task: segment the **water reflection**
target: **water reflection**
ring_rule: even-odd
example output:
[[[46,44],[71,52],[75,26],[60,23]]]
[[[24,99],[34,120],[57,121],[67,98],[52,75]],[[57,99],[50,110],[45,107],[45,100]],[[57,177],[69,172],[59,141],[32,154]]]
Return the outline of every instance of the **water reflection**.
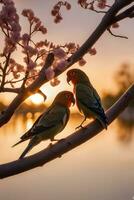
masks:
[[[133,154],[134,150],[134,141],[132,140],[125,146],[119,145],[119,141],[123,140],[117,140],[119,132],[126,130],[121,124],[119,127],[117,122],[111,125],[108,129],[108,131],[104,131],[84,144],[76,148],[59,159],[57,159],[40,168],[35,169],[19,175],[0,181],[0,200],[22,200],[26,199],[39,200],[63,200],[61,199],[68,200],[113,200],[113,199],[124,200],[131,199],[134,194],[134,175],[133,171],[134,165],[134,158]],[[0,163],[5,163],[17,159],[27,145],[27,142],[19,145],[15,148],[11,148],[12,145],[19,140],[19,138],[33,123],[40,114],[40,113],[33,114],[29,113],[26,115],[18,115],[12,119],[8,125],[2,127],[0,131],[0,145],[1,149],[0,154]],[[73,114],[65,130],[56,137],[61,138],[65,137],[74,131],[76,126],[80,123],[81,119],[79,115]],[[32,154],[39,151],[47,146],[49,141],[45,141],[38,145],[29,153]],[[133,136],[134,131],[129,135]],[[117,129],[120,128],[120,131]]]
[[[117,139],[120,140],[122,142],[126,143],[131,142],[132,139],[133,141],[134,131],[134,124],[133,120],[127,121],[128,120],[118,119],[116,121]]]
[[[35,112],[33,113],[29,112],[24,115],[19,114],[14,116],[10,122],[6,125],[1,128],[1,134],[3,134],[6,138],[6,135],[15,134],[16,132],[17,131],[17,134],[19,134],[26,131],[31,128],[33,124],[39,116],[40,116],[41,112]],[[122,141],[129,141],[133,138],[134,128],[134,124],[133,120],[123,120],[122,118],[118,118],[114,124],[114,126],[116,130],[117,135],[117,139],[118,139]],[[72,121],[71,126],[71,128],[74,123],[77,126],[81,121],[82,120],[82,116],[76,113],[73,113],[71,116],[70,121]],[[89,123],[90,121],[88,120],[85,122]],[[75,129],[75,127],[73,126],[74,127],[73,132]],[[9,130],[10,128],[10,132]]]

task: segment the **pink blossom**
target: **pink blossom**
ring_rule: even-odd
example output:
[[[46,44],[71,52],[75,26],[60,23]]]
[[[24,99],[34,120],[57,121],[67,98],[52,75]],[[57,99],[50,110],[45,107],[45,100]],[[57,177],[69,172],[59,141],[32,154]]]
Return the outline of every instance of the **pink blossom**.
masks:
[[[78,4],[85,4],[87,0],[78,0]]]
[[[22,11],[22,15],[29,18],[29,19],[33,19],[34,18],[34,14],[32,10],[30,9],[25,9]]]
[[[98,0],[98,5],[97,3],[98,8],[103,9],[106,7],[106,0]]]
[[[47,38],[44,42],[44,44],[47,48],[48,47],[50,42],[48,40],[47,42]]]
[[[45,42],[43,41],[38,42],[36,43],[36,47],[39,48],[43,47],[45,44]]]
[[[16,48],[15,43],[11,38],[7,38],[6,36],[5,41],[5,46],[3,52],[4,56],[5,55],[8,53],[12,53]]]
[[[47,32],[47,30],[43,25],[39,27],[39,31],[43,32],[42,33],[42,34],[46,34]]]
[[[97,52],[95,48],[91,48],[90,50],[89,48],[89,53],[91,56],[96,54]]]
[[[66,45],[68,49],[68,50],[70,53],[74,53],[76,51],[76,47],[75,43],[69,42],[71,43],[69,43]]]
[[[119,27],[119,23],[115,22],[117,23],[112,24],[112,28],[118,28]]]
[[[63,19],[59,13],[58,16],[57,14],[54,20],[55,23],[58,23]]]
[[[39,20],[36,24],[34,28],[34,31],[38,31],[41,25],[41,21]]]
[[[2,0],[2,2],[6,5],[10,4],[14,4],[15,3],[11,0]]]
[[[56,77],[53,79],[52,79],[50,83],[52,87],[53,86],[54,87],[60,84],[60,80]]]
[[[32,56],[37,54],[38,50],[37,49],[32,47],[33,46],[26,45],[24,48],[24,54],[26,50],[27,53],[28,51],[29,56],[32,57]]]
[[[45,72],[45,73],[47,80],[49,80],[53,79],[55,75],[54,70],[50,67],[46,69]]]
[[[15,43],[19,41],[20,39],[20,33],[18,32],[12,32],[11,35],[11,40]]]
[[[58,1],[58,2],[53,8],[51,12],[52,16],[54,16],[54,22],[57,23],[58,23],[63,19],[61,15],[60,10],[61,6],[65,6],[67,10],[70,10],[71,8],[71,4],[66,1]]]
[[[71,50],[69,49],[74,49],[75,47],[75,43],[70,42],[70,43],[67,44],[68,49]]]
[[[16,63],[14,59],[10,58],[9,63],[15,65]]]
[[[56,16],[57,14],[57,10],[52,10],[51,13],[52,16]]]
[[[52,49],[50,48],[54,49],[55,48],[55,44],[54,46],[53,42],[51,42],[49,48]]]
[[[20,64],[16,63],[16,67],[18,72],[24,72],[25,70],[24,71],[24,66],[23,66]]]
[[[78,62],[80,66],[84,66],[86,63],[86,62],[82,57]]]
[[[27,43],[30,39],[30,35],[26,33],[22,35],[22,39],[24,43]]]
[[[21,30],[21,26],[19,25],[20,24],[13,21],[9,22],[10,26],[11,24],[12,31],[20,32]]]
[[[33,20],[36,24],[37,23],[41,20],[39,18],[35,17],[34,16]]]
[[[30,59],[28,65],[27,64],[27,69],[30,70],[34,69],[36,67],[36,63],[34,62]]]
[[[59,59],[67,57],[66,56],[66,54],[64,50],[60,48],[56,48],[56,50],[55,48],[53,52],[55,57],[59,58]]]
[[[67,2],[65,2],[66,9],[69,10],[71,9],[71,4]]]
[[[20,73],[19,75],[17,71],[14,71],[12,72],[14,79],[18,79],[20,77]]]
[[[62,60],[58,62],[56,66],[56,70],[57,68],[58,70],[63,71],[66,67],[68,63],[66,60]]]

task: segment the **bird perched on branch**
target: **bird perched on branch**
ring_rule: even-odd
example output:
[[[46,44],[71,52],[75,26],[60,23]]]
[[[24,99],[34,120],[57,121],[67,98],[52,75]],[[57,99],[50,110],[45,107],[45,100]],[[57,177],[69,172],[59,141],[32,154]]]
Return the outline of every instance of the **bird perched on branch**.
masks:
[[[79,110],[84,116],[84,120],[82,122],[77,128],[83,128],[83,124],[86,119],[92,117],[98,120],[105,129],[107,129],[107,118],[104,112],[104,110],[101,103],[101,100],[97,92],[93,86],[92,85],[88,77],[84,72],[79,69],[72,69],[67,72],[67,81],[69,84],[70,80],[74,86],[74,92],[76,100],[76,103]]]
[[[69,119],[70,112],[69,108],[73,102],[73,104],[75,104],[75,100],[72,92],[68,91],[63,91],[59,93],[58,93],[50,107],[37,119],[30,130],[29,130],[20,138],[21,140],[13,146],[13,147],[25,141],[30,139],[30,141],[28,145],[20,157],[21,160],[33,147],[41,142],[41,141],[50,139],[52,141],[60,141],[53,138],[64,129]]]

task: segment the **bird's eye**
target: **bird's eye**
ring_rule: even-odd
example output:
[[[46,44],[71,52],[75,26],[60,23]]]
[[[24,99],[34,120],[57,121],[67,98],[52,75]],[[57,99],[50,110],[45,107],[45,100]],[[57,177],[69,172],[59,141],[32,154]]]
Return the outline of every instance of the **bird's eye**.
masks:
[[[66,97],[68,100],[70,97],[70,95],[67,94]]]

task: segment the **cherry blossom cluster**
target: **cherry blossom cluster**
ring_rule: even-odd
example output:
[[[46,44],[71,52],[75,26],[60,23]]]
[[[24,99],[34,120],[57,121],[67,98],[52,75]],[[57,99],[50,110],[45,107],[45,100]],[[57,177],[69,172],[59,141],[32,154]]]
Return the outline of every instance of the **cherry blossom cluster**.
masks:
[[[47,29],[43,25],[39,18],[36,17],[31,9],[25,9],[22,11],[22,15],[28,19],[30,28],[30,31],[21,35],[21,27],[19,23],[19,17],[16,10],[14,2],[11,0],[0,0],[0,2],[2,5],[0,13],[0,26],[1,30],[4,34],[5,45],[4,46],[3,50],[0,54],[1,58],[3,61],[3,65],[0,66],[1,76],[2,78],[4,75],[5,84],[10,82],[11,86],[11,87],[15,87],[14,84],[19,82],[19,78],[21,83],[26,76],[31,82],[32,82],[39,71],[40,70],[35,67],[40,64],[35,62],[40,58],[44,59],[43,58],[43,54],[41,58],[40,53],[45,54],[47,51],[41,49],[33,42],[32,38],[33,34],[39,32],[43,34],[47,34]],[[22,47],[22,52],[24,55],[24,66],[21,66],[23,65],[17,63],[13,58],[14,56],[12,55],[15,50],[18,50],[18,46]],[[48,42],[44,40],[44,44],[48,47]],[[10,73],[10,79],[7,81],[8,76]],[[30,74],[27,76],[27,72]],[[1,78],[0,82],[3,79]]]
[[[42,32],[40,33],[45,34],[47,33],[47,29],[42,23],[39,18],[35,16],[34,12],[30,9],[25,9],[22,11],[22,15],[28,19],[30,26],[30,33],[24,33],[22,36],[21,40],[23,47],[23,51],[22,51],[26,56],[24,58],[24,62],[25,62],[27,66],[27,70],[29,71],[35,69],[35,68],[37,64],[34,59],[34,62],[32,56],[37,56],[38,58],[39,53],[42,53],[38,51],[39,46],[40,44],[40,46],[44,44],[38,43],[37,45],[32,41],[32,37],[33,33]]]
[[[19,17],[16,10],[14,2],[11,0],[0,0],[1,5],[2,3],[2,8],[0,12],[0,26],[1,30],[4,34],[5,40],[5,46],[3,51],[0,55],[4,61],[3,67],[0,63],[0,70],[2,74],[4,68],[6,68],[5,73],[5,82],[10,84],[12,88],[16,86],[14,85],[19,82],[22,84],[25,80],[25,85],[30,85],[38,76],[40,71],[44,65],[47,55],[52,51],[54,55],[54,60],[52,66],[46,69],[44,76],[46,76],[47,80],[50,80],[50,85],[55,86],[61,83],[55,75],[56,71],[64,71],[69,63],[68,58],[73,54],[79,49],[79,45],[72,42],[67,43],[63,45],[56,45],[52,42],[46,39],[43,41],[34,41],[33,37],[35,33],[47,34],[47,28],[44,26],[39,18],[35,16],[34,12],[30,9],[24,9],[21,14],[28,20],[29,26],[29,32],[21,34],[21,27],[19,23]],[[58,23],[62,18],[60,10],[63,5],[67,10],[71,9],[71,5],[66,1],[60,1],[53,7],[52,14],[55,18],[55,22]],[[20,64],[15,61],[12,54],[16,49],[17,51],[19,46],[23,55],[23,64]],[[82,57],[78,62],[79,66],[83,66],[86,64],[86,60]],[[88,51],[90,55],[95,55],[97,49],[93,48]],[[7,77],[10,73],[10,78],[7,82]]]
[[[33,81],[35,76],[38,74],[37,69],[38,66],[43,66],[45,60],[49,52],[53,52],[54,54],[54,58],[55,58],[53,63],[52,66],[51,66],[45,70],[45,73],[47,80],[50,80],[50,84],[53,86],[55,86],[59,84],[61,82],[55,76],[55,71],[59,70],[60,71],[64,71],[69,63],[68,62],[68,58],[74,53],[78,50],[79,46],[74,43],[71,42],[64,45],[65,46],[59,45],[55,45],[47,40],[38,42],[35,45],[38,53],[38,57],[39,57],[43,60],[38,65],[37,62],[35,67],[35,63],[31,62],[29,63],[31,67],[30,69],[29,67],[30,72],[30,76],[34,77],[30,79],[29,78],[27,83],[30,84],[30,81]],[[80,66],[84,66],[86,64],[86,60],[83,58],[81,58],[78,63]],[[95,55],[96,54],[96,50],[97,49],[93,48],[89,50],[89,54],[91,55]],[[35,53],[34,50],[30,48],[31,52],[30,56],[34,56],[34,53],[37,54],[35,50]],[[28,64],[28,60],[26,58],[25,62]],[[33,51],[33,55],[32,53]]]
[[[53,48],[53,54],[54,52],[55,59],[52,66],[47,69],[46,70],[46,76],[48,80],[51,80],[51,82],[50,82],[52,86],[58,85],[60,82],[55,76],[55,70],[64,71],[69,63],[68,64],[68,60],[69,56],[73,54],[79,47],[79,45],[77,45],[74,43],[67,43],[69,44],[65,44],[65,46],[55,48],[54,50]],[[83,58],[81,58],[78,62],[79,66],[84,66],[86,64],[86,60]],[[91,56],[96,54],[97,53],[95,48],[90,48],[92,49],[88,49],[90,50],[88,51]]]
[[[107,0],[98,0],[97,7],[101,9],[105,9],[107,5]]]
[[[51,12],[52,16],[54,16],[54,22],[57,23],[58,23],[63,19],[60,12],[61,7],[63,6],[68,10],[72,9],[71,8],[71,4],[66,1],[59,1],[53,8]]]
[[[22,12],[22,14],[25,18],[26,16],[30,24],[33,28],[34,29],[32,29],[30,34],[32,34],[37,31],[39,31],[43,34],[46,34],[47,32],[46,26],[45,28],[44,26],[39,18],[35,16],[33,11],[30,9],[24,9]],[[26,39],[28,39],[27,37]]]
[[[98,12],[100,11],[95,10],[98,8],[102,10],[106,8],[107,7],[109,7],[109,5],[107,5],[107,0],[91,0],[93,1],[89,0],[91,1],[87,0],[78,0],[78,5],[79,3],[81,7],[87,9],[92,10]]]
[[[20,76],[23,74],[21,73],[25,73],[25,70],[23,65],[17,63],[14,59],[10,58],[9,63],[8,72],[7,70],[7,75],[12,73],[13,77],[13,79],[17,79],[21,77]]]
[[[8,55],[6,54],[11,53],[16,49],[16,45],[18,41],[19,43],[20,37],[21,27],[19,23],[19,17],[16,10],[14,3],[12,0],[1,0],[0,3],[3,4],[0,13],[0,27],[1,29],[4,33],[6,37],[5,38],[5,48],[3,50],[3,55]]]

